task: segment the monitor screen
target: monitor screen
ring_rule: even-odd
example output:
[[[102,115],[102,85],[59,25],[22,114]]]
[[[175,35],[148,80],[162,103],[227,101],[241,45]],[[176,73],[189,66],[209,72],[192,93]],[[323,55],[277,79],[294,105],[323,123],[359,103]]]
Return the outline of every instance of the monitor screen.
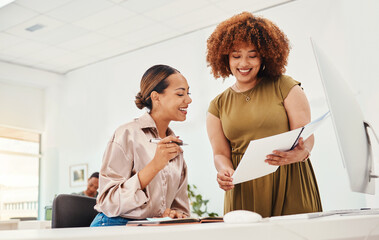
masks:
[[[359,105],[348,83],[342,77],[332,63],[313,40],[311,40],[314,53],[330,111],[333,124],[337,137],[339,148],[348,176],[351,190],[355,192],[375,194],[375,179],[370,179],[372,167],[370,152],[370,148],[364,124],[363,114]]]

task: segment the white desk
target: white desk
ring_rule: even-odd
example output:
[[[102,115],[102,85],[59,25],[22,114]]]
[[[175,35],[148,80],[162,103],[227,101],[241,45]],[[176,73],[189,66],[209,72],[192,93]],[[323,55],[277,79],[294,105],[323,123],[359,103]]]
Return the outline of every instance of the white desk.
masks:
[[[0,221],[0,230],[7,230],[18,229],[18,226],[19,220],[13,219],[11,220],[4,220]]]
[[[134,227],[130,226],[112,227],[84,228],[51,229],[29,230],[18,230],[0,231],[0,239],[8,239],[6,240],[19,239],[31,240],[38,239],[52,239],[95,240],[99,239],[103,240],[140,239],[168,240],[172,239],[179,240],[190,240],[213,239],[221,240],[225,239],[229,240],[254,239],[288,239],[292,240],[301,239],[379,239],[379,215],[368,215],[364,216],[332,216],[314,219],[280,220],[248,224],[233,224],[219,223],[193,224],[169,226]]]
[[[32,220],[28,221],[20,221],[18,224],[18,228],[19,230],[24,229],[50,229],[51,227],[51,221],[45,220]]]
[[[12,220],[0,221],[0,230],[8,230],[27,229],[47,229],[51,228],[51,221],[41,220],[43,221],[37,220],[33,220],[21,221],[18,219],[10,219]]]

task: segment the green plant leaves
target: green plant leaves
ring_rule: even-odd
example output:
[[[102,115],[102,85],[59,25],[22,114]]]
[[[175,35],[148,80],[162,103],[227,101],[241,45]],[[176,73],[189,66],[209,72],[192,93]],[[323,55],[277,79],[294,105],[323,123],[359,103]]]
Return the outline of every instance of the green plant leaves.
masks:
[[[196,214],[198,217],[202,217],[206,214],[209,217],[214,217],[218,216],[218,214],[213,212],[209,213],[207,209],[207,205],[209,201],[210,200],[204,200],[201,194],[196,194],[195,191],[197,189],[196,185],[192,185],[188,184],[187,186],[188,194],[188,198],[189,198],[192,210],[192,213]]]

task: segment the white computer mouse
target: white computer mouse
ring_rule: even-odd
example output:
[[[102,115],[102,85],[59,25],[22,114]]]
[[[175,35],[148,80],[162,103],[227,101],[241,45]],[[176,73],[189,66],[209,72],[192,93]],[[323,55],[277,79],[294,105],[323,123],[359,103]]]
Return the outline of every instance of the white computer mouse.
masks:
[[[258,222],[262,220],[262,216],[259,214],[255,212],[244,210],[236,210],[234,211],[228,212],[228,213],[224,215],[223,219],[225,223],[253,223]]]

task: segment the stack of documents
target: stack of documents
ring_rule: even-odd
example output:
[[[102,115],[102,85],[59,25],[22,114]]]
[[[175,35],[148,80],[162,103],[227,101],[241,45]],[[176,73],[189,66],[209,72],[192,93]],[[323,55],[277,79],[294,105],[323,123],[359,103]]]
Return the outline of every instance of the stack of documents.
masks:
[[[329,116],[329,110],[327,113],[303,127],[280,134],[264,138],[251,141],[245,153],[233,175],[233,184],[236,184],[258,178],[274,172],[277,170],[278,166],[269,165],[269,164],[265,162],[266,156],[270,154],[275,150],[286,151],[293,149],[297,144],[300,137],[301,137],[305,140],[312,135]]]
[[[164,217],[166,218],[148,218],[145,220],[137,220],[129,221],[127,222],[127,226],[145,226],[164,225],[185,224],[207,223],[222,222],[223,222],[223,217],[210,217],[190,218],[179,218],[173,219],[169,217]]]

